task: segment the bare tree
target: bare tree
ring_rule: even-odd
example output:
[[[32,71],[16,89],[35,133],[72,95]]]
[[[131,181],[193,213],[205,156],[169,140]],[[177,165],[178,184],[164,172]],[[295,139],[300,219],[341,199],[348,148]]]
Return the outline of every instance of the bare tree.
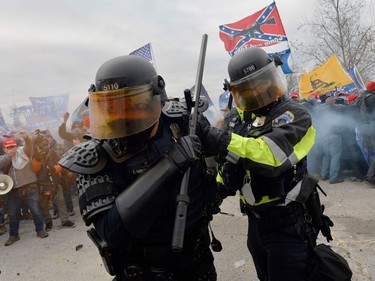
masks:
[[[314,13],[314,17],[301,25],[299,28],[309,32],[310,38],[313,38],[313,42],[292,42],[292,46],[305,57],[305,62],[312,61],[317,65],[321,64],[334,54],[336,53],[345,69],[355,66],[358,70],[364,80],[373,80],[375,75],[375,28],[373,21],[364,22],[373,16],[362,0],[317,0],[317,4]]]

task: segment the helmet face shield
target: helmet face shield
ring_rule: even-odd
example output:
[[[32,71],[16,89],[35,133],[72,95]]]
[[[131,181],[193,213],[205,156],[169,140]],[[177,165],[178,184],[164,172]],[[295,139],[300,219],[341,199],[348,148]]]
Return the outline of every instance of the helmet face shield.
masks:
[[[121,89],[96,92],[89,92],[90,133],[93,137],[99,139],[110,139],[130,136],[141,132],[149,128],[156,123],[160,116],[161,112],[161,105],[160,96],[154,94],[152,83],[150,84],[132,87],[121,88]]]
[[[269,64],[254,73],[236,81],[231,82],[230,85],[233,96],[237,106],[244,111],[252,111],[263,107],[273,102],[285,93],[286,89],[285,79],[272,61]]]

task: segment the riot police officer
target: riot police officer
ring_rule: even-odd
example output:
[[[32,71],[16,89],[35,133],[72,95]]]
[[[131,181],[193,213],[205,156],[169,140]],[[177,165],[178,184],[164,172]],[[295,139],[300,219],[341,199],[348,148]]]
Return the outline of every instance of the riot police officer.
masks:
[[[221,159],[220,170],[217,178],[222,196],[234,195],[239,189],[240,197],[241,211],[247,215],[249,224],[247,245],[253,259],[259,280],[307,280],[309,264],[312,252],[321,223],[320,203],[315,197],[313,206],[318,209],[317,219],[312,222],[313,210],[304,209],[307,198],[312,198],[315,193],[317,180],[306,175],[306,157],[314,143],[315,133],[310,116],[304,107],[298,103],[293,102],[285,96],[286,88],[285,79],[279,69],[277,60],[271,60],[263,49],[253,47],[238,52],[229,62],[228,69],[231,82],[226,84],[232,94],[237,106],[228,113],[223,124],[223,130],[210,127],[201,121],[198,133],[204,147],[212,153],[217,153]]]
[[[163,78],[157,74],[152,64],[140,57],[130,55],[113,58],[106,62],[98,69],[95,80],[89,91],[90,132],[92,139],[77,145],[67,152],[59,163],[65,168],[77,173],[80,212],[87,226],[94,225],[87,233],[97,246],[110,274],[116,276],[114,280],[190,280],[216,280],[216,272],[211,251],[208,224],[210,217],[207,210],[210,195],[215,189],[215,179],[212,184],[201,158],[201,145],[198,136],[176,136],[186,134],[188,126],[184,123],[186,118],[171,117],[162,110],[163,104],[168,102]],[[186,227],[183,247],[181,251],[172,251],[171,243],[176,210],[176,198],[179,194],[183,173],[189,166],[191,173],[189,187],[190,202],[186,218]]]

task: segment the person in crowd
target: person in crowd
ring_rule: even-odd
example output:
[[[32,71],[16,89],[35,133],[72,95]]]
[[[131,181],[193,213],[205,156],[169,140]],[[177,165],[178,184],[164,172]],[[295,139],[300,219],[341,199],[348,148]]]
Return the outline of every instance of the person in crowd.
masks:
[[[83,137],[88,130],[89,122],[89,118],[86,118],[85,122],[76,120],[72,123],[71,130],[70,132],[67,132],[66,127],[67,122],[70,116],[69,112],[65,112],[63,116],[63,121],[59,127],[58,131],[59,137],[66,141],[68,149],[69,148],[70,148],[74,145],[84,141]]]
[[[47,140],[49,144],[50,149],[52,149],[57,155],[57,156],[61,158],[66,151],[67,150],[64,146],[63,142],[62,141],[58,142],[53,136],[49,130],[45,130],[45,137]]]
[[[75,214],[74,210],[74,206],[72,198],[72,190],[76,191],[75,185],[76,175],[64,169],[61,169],[60,183],[62,187],[64,200],[69,216],[74,216]],[[63,144],[57,142],[53,137],[51,133],[47,131],[45,137],[49,144],[50,149],[54,151],[54,155],[55,153],[59,160],[66,151],[66,150]],[[59,218],[58,206],[54,200],[53,207],[53,219]],[[63,220],[65,221],[65,217]]]
[[[340,91],[342,92],[339,92],[335,100],[335,104],[348,104],[347,95],[348,94],[344,91]]]
[[[68,149],[86,140],[86,139],[83,137],[89,133],[90,124],[90,120],[88,115],[83,118],[83,121],[73,121],[70,132],[67,132],[66,127],[67,122],[70,116],[69,112],[65,112],[63,118],[63,122],[59,127],[58,132],[59,136],[63,139]],[[71,194],[76,192],[75,184],[77,176],[75,173],[69,172],[68,170],[64,171],[63,183],[64,197],[66,200],[67,207],[70,215],[74,215],[74,210],[72,209],[71,198]],[[53,218],[55,219],[59,217],[56,207],[54,205],[54,211]]]
[[[293,101],[298,102],[300,101],[300,98],[298,92],[291,92],[290,95],[290,97]]]
[[[137,56],[128,55],[113,58],[106,62],[98,69],[95,80],[89,91],[90,140],[82,142],[67,152],[59,162],[61,166],[78,174],[78,182],[80,212],[87,226],[93,224],[94,228],[90,229],[89,233],[102,254],[110,274],[116,276],[115,280],[146,280],[213,281],[217,279],[213,255],[211,251],[208,224],[212,216],[209,210],[211,199],[216,193],[215,179],[207,173],[204,163],[201,159],[201,146],[198,136],[186,136],[188,127],[185,118],[169,117],[162,110],[162,105],[167,99],[164,80],[147,60]],[[186,229],[177,229],[184,231],[183,246],[174,240],[181,241],[181,235],[173,236],[176,211],[176,198],[186,200],[185,196],[179,196],[183,175],[190,166],[190,179],[188,183],[189,207],[186,218]],[[90,156],[90,161],[86,161],[82,155]]]
[[[6,233],[7,231],[7,229],[5,225],[4,213],[4,209],[2,208],[0,208],[0,236]]]
[[[315,141],[313,146],[309,152],[307,158],[307,168],[308,172],[318,178],[320,178],[321,164],[323,156],[323,145],[324,141],[320,138],[321,132],[321,126],[323,126],[324,122],[321,122],[321,117],[319,113],[320,105],[324,104],[326,96],[324,95],[318,99],[322,101],[318,103],[316,99],[304,99],[300,102],[306,109],[309,113],[311,117],[313,125],[316,131],[316,136]]]
[[[5,193],[1,193],[1,188],[0,191],[0,235],[6,234],[7,230],[5,221],[5,217],[7,213],[6,202],[6,198],[5,189],[3,192]],[[5,151],[3,149],[3,141],[8,138],[11,138],[10,133],[8,133],[3,135],[1,140],[0,143],[0,156],[4,155],[5,153]]]
[[[27,206],[26,202],[23,200],[22,199],[21,206],[21,220],[32,220],[32,215],[30,210]],[[14,138],[16,141],[18,146],[22,146],[24,144],[24,140],[21,138],[19,133],[15,131],[8,131],[6,135],[3,137],[8,138]]]
[[[364,123],[361,129],[361,133],[366,140],[369,151],[369,166],[366,177],[366,181],[375,187],[375,158],[373,155],[375,151],[375,81],[370,81],[367,85],[366,90],[363,94],[361,98],[360,105],[360,110],[362,122]]]
[[[341,169],[349,171],[351,174],[349,179],[352,181],[357,181],[361,182],[366,179],[366,174],[368,166],[362,153],[357,141],[357,137],[356,128],[359,122],[360,116],[358,106],[356,106],[357,94],[352,94],[348,96],[343,113],[335,118],[339,118],[340,123],[342,126],[342,146]]]
[[[323,155],[320,175],[322,180],[329,180],[330,184],[340,183],[344,181],[341,168],[343,143],[342,136],[344,128],[344,123],[343,125],[345,105],[339,104],[335,104],[333,96],[326,97],[326,99],[324,104],[320,106],[319,114],[320,116],[320,122],[324,122],[321,127],[320,134],[320,138],[322,141]]]
[[[310,94],[308,98],[308,100],[313,101],[311,102],[321,103],[321,101],[319,93],[315,92],[314,92]]]
[[[0,235],[2,235],[6,233],[7,231],[5,219],[5,216],[7,212],[6,199],[6,194],[7,190],[5,190],[5,184],[3,188],[0,188]]]
[[[20,211],[20,215],[22,220],[30,220],[32,219],[32,215],[24,200],[22,200],[21,205]],[[22,146],[23,145],[23,141],[19,134],[17,132],[13,131],[9,131],[2,137],[5,139],[15,139],[17,143],[18,146]],[[4,155],[5,153],[1,144],[1,148],[0,155]]]
[[[42,134],[38,129],[34,136],[34,148],[33,159],[37,178],[37,182],[40,194],[40,203],[43,213],[46,231],[50,231],[53,225],[52,218],[49,210],[50,202],[55,202],[61,221],[62,226],[72,228],[76,225],[70,220],[64,199],[61,181],[61,172],[62,168],[57,164],[60,158],[57,154],[51,147],[46,134]]]
[[[3,147],[6,154],[0,157],[0,171],[4,174],[8,175],[12,178],[14,185],[12,189],[7,194],[7,203],[9,214],[9,238],[4,245],[8,247],[20,239],[19,233],[20,213],[21,203],[23,199],[26,202],[28,207],[31,211],[37,237],[44,238],[48,237],[48,233],[44,229],[43,217],[40,203],[38,187],[36,181],[36,176],[31,167],[32,143],[30,138],[26,132],[22,131],[19,133],[24,142],[24,146],[18,146],[15,139],[11,138],[4,140]]]
[[[84,117],[82,123],[82,129],[85,134],[89,134],[90,128],[90,120],[89,115],[88,115]]]
[[[207,154],[218,154],[219,164],[218,181],[222,197],[233,195],[239,190],[241,199],[241,210],[248,216],[248,235],[247,246],[252,256],[259,280],[307,280],[312,256],[312,250],[316,243],[317,232],[312,222],[304,219],[309,215],[310,210],[305,209],[304,204],[297,199],[297,193],[315,189],[315,185],[300,184],[302,179],[309,178],[314,182],[318,182],[306,173],[306,157],[314,143],[315,133],[310,116],[304,106],[286,97],[285,79],[278,66],[278,60],[271,61],[264,49],[253,47],[238,51],[229,61],[228,68],[230,79],[229,87],[237,105],[228,116],[230,122],[223,122],[229,125],[222,130],[209,126],[200,120],[197,133]]]
[[[353,103],[358,97],[358,95],[354,93],[353,93],[349,95],[347,101],[348,99],[348,103],[349,105]]]

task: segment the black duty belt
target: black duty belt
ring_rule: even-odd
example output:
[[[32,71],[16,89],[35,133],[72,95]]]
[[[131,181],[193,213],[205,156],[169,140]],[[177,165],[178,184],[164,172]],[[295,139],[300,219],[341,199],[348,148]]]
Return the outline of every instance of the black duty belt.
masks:
[[[285,206],[272,207],[264,211],[259,212],[251,211],[253,216],[263,221],[267,224],[270,229],[275,229],[284,226],[297,223],[297,217],[301,215],[305,214],[305,210],[301,204],[293,202]]]

